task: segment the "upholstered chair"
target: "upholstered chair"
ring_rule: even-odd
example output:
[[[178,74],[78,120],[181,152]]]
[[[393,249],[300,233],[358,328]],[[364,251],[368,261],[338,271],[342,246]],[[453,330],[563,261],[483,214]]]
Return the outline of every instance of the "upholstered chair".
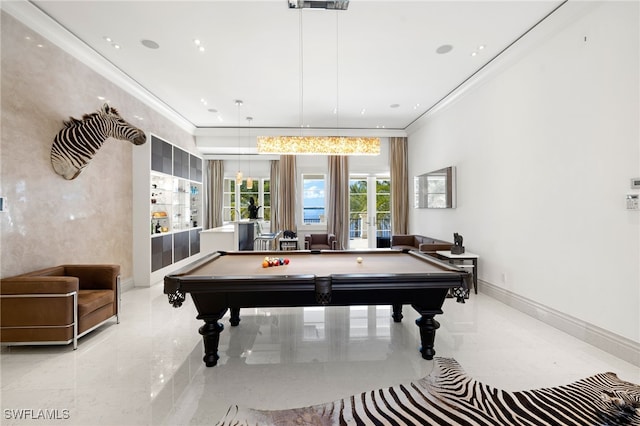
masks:
[[[305,234],[305,250],[335,250],[337,242],[335,234],[331,233],[323,233],[319,234]]]
[[[404,250],[413,250],[418,249],[419,245],[418,239],[413,235],[400,234],[396,234],[391,236],[391,246],[393,249]]]
[[[78,338],[88,333],[112,318],[119,322],[120,282],[120,265],[63,265],[36,271],[0,280],[0,344],[5,345],[72,344],[76,350]]]

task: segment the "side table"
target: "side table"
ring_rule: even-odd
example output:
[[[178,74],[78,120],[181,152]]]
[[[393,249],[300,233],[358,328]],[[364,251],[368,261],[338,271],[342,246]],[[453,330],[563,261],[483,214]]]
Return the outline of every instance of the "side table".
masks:
[[[298,248],[298,238],[296,237],[294,238],[281,238],[279,241],[279,247],[280,251],[287,250],[297,250]]]
[[[477,294],[477,285],[478,267],[478,263],[479,255],[473,253],[467,252],[460,254],[453,254],[449,251],[436,251],[436,254],[440,257],[446,259],[451,263],[454,264],[458,261],[463,261],[468,260],[472,261],[474,293]]]

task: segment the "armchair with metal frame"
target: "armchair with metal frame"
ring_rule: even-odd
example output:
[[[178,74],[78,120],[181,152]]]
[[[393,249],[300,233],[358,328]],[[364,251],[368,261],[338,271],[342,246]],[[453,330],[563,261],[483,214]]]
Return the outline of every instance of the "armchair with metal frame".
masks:
[[[331,233],[321,233],[317,234],[305,234],[305,250],[335,250],[336,248],[337,242],[335,234]]]

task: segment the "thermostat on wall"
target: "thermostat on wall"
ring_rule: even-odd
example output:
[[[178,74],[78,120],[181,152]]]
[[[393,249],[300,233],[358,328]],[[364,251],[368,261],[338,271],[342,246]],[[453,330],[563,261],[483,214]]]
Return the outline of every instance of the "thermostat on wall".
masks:
[[[640,178],[632,178],[631,181],[631,188],[634,189],[640,189]]]
[[[627,194],[626,199],[627,209],[630,210],[638,210],[640,209],[639,202],[640,195],[638,194]]]

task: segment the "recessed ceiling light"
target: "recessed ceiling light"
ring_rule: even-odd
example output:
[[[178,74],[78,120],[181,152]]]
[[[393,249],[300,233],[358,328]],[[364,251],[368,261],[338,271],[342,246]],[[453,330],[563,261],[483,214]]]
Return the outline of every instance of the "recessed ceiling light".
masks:
[[[203,52],[205,51],[205,47],[204,47],[199,39],[194,39],[193,41],[195,45],[198,50],[198,51]]]
[[[366,111],[367,110],[363,108],[360,113],[362,115],[364,115]]]
[[[116,49],[120,49],[122,47],[117,43],[112,39],[112,38],[108,36],[104,36],[103,39],[108,42],[111,43],[112,47]]]
[[[439,54],[445,54],[450,52],[453,48],[453,46],[448,44],[446,44],[439,46],[436,50],[436,52]]]
[[[143,39],[142,41],[141,39],[141,44],[146,47],[150,49],[157,49],[159,48],[159,44],[156,42],[152,40],[147,39]]]
[[[485,49],[485,45],[480,45],[476,48],[478,49],[470,54],[473,57],[477,56],[480,52],[481,51]]]

